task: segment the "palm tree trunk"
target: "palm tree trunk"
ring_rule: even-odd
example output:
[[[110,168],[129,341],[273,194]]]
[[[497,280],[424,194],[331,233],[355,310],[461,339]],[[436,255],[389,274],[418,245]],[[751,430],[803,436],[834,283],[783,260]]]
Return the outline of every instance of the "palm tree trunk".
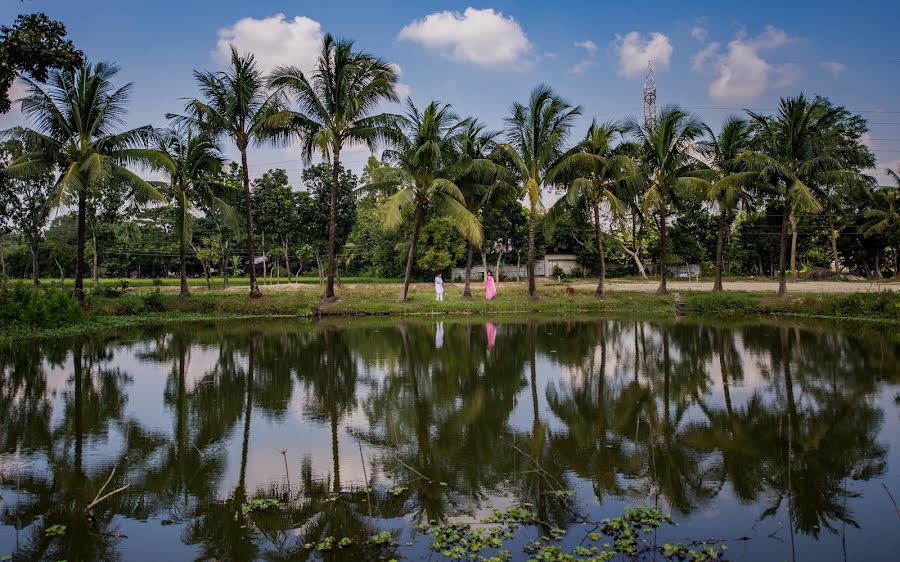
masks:
[[[724,265],[724,258],[723,254],[724,246],[724,235],[726,215],[727,210],[723,204],[720,211],[717,240],[716,257],[716,268],[713,292],[719,292],[723,291],[723,286],[722,277]]]
[[[97,242],[95,228],[92,223],[91,231],[92,239],[92,284],[95,288],[99,286],[98,255],[97,252]]]
[[[243,192],[246,216],[247,242],[248,252],[250,263],[250,298],[258,298],[262,296],[261,292],[258,285],[256,276],[253,225],[251,198],[246,146],[240,146],[242,165]]]
[[[785,198],[783,214],[780,237],[779,262],[779,280],[778,295],[783,296],[786,292],[786,275],[785,268],[786,264],[787,242],[787,227],[790,220],[790,203],[789,198]]]
[[[78,195],[78,211],[77,234],[76,257],[75,286],[75,292],[79,302],[84,303],[84,275],[85,265],[84,254],[85,250],[86,210],[86,194],[83,188]]]
[[[791,247],[790,264],[792,281],[798,281],[798,273],[796,265],[797,242],[798,236],[798,219],[793,213],[790,220],[792,233],[791,240]]]
[[[833,270],[835,273],[839,272],[841,268],[839,255],[837,245],[837,233],[834,227],[833,220],[829,217],[830,238],[831,242],[831,246],[833,257]]]
[[[328,253],[328,273],[326,289],[324,297],[327,300],[335,300],[334,285],[334,280],[336,256],[336,232],[337,210],[337,200],[340,165],[340,146],[336,146],[333,153],[332,181],[330,203],[329,230]]]
[[[179,246],[180,270],[180,297],[185,297],[189,296],[186,267],[187,267],[186,260],[186,243],[183,228],[179,234],[180,243]]]
[[[227,244],[223,241],[220,246],[221,250],[221,267],[223,279],[223,288],[226,289],[229,287],[228,256],[227,248]]]
[[[405,275],[403,291],[400,301],[402,303],[407,302],[408,291],[412,272],[415,255],[417,241],[422,215],[422,208],[421,204],[417,203],[414,215],[411,238]]]
[[[529,220],[528,243],[528,257],[527,261],[528,277],[529,298],[536,298],[536,287],[534,267],[535,267],[535,235],[536,213],[535,203],[532,200]]]
[[[0,237],[0,292],[5,292],[6,288],[6,279],[7,275],[5,259],[5,253],[3,245],[2,237]]]
[[[596,249],[599,262],[599,276],[598,285],[596,291],[596,295],[601,298],[605,293],[605,279],[606,273],[605,254],[603,245],[601,228],[600,227],[599,204],[594,204],[593,207],[596,242]]]
[[[467,258],[465,273],[465,280],[463,298],[471,301],[472,295],[470,283],[471,283],[471,271],[473,259],[473,243],[469,240],[467,244],[468,245]]]
[[[667,266],[668,252],[666,230],[666,209],[665,204],[660,208],[660,226],[659,224],[661,250],[660,263],[661,281],[657,293],[662,294],[666,294],[667,290],[666,284],[667,280]]]
[[[34,241],[31,248],[32,262],[32,282],[35,287],[39,286],[38,256],[38,250],[37,246],[36,239],[33,239]]]

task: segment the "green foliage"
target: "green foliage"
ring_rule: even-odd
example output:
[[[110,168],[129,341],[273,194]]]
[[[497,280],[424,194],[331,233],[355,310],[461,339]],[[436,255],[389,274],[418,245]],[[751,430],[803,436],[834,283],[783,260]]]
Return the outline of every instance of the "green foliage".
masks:
[[[67,526],[60,524],[53,524],[45,529],[45,535],[55,537],[60,537],[64,536],[66,532]]]
[[[279,500],[272,498],[264,498],[260,499],[254,499],[242,506],[243,514],[259,511],[266,511],[274,508],[278,506]]]
[[[152,281],[151,280],[153,286],[162,286],[162,280],[158,278],[153,278]]]
[[[735,292],[709,293],[690,292],[684,295],[684,307],[694,312],[705,314],[751,314],[759,310],[759,304],[756,298],[748,294]]]
[[[870,293],[858,293],[847,295],[836,295],[830,298],[824,303],[823,311],[827,316],[844,317],[857,317],[882,318],[900,320],[900,293],[892,291],[883,291]]]
[[[56,327],[79,320],[82,316],[82,311],[76,300],[63,290],[52,288],[33,288],[20,284],[16,284],[11,291],[0,293],[0,322],[11,327],[21,326],[31,328],[51,328]]]
[[[46,81],[50,69],[72,70],[81,65],[84,57],[83,53],[75,48],[71,40],[64,39],[67,33],[66,28],[62,23],[51,19],[44,12],[27,15],[19,15],[12,26],[3,25],[0,29],[0,113],[7,113],[11,107],[11,101],[7,94],[18,73],[23,73],[40,82]]]
[[[162,294],[159,288],[142,295],[143,306],[146,311],[157,312],[162,311],[164,307]]]

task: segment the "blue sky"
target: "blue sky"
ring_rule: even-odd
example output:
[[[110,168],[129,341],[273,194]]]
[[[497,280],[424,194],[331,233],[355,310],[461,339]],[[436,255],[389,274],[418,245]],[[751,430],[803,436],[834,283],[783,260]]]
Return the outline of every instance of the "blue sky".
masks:
[[[452,103],[459,113],[478,117],[494,128],[499,128],[512,100],[524,100],[535,85],[544,81],[573,102],[583,105],[585,116],[576,133],[582,133],[594,115],[603,120],[640,115],[644,65],[649,57],[656,61],[659,104],[676,103],[687,108],[716,128],[724,117],[742,108],[773,109],[781,96],[818,92],[870,119],[870,143],[879,159],[879,167],[900,167],[900,54],[896,47],[896,22],[900,20],[900,2],[853,2],[601,2],[535,1],[471,2],[308,2],[169,0],[116,2],[95,0],[4,0],[0,5],[0,22],[10,23],[18,13],[42,11],[66,24],[73,40],[93,60],[114,60],[122,66],[121,80],[134,82],[129,124],[164,126],[164,113],[181,110],[185,98],[195,96],[193,69],[220,69],[221,53],[230,41],[243,50],[254,50],[265,68],[283,62],[308,67],[323,32],[351,38],[362,48],[394,62],[400,66],[402,87],[420,105],[434,99]],[[285,168],[294,183],[299,182],[300,163],[294,150],[265,148],[250,153],[251,174],[259,175],[271,166]],[[345,158],[349,166],[359,171],[368,155],[364,149],[354,149]],[[16,112],[0,117],[0,129],[21,122]]]

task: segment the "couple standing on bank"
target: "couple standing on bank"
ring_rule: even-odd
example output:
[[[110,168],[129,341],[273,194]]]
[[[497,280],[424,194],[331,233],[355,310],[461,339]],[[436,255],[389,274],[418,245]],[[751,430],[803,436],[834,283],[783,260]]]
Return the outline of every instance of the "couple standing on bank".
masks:
[[[497,295],[494,279],[489,271],[486,278],[486,289],[485,296],[486,300],[491,300]],[[444,291],[442,275],[438,273],[434,280],[436,295],[436,300],[441,303],[443,300]]]

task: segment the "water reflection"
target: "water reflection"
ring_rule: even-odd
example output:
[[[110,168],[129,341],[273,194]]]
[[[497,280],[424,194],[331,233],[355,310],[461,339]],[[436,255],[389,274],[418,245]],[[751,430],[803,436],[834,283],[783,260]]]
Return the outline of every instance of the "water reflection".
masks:
[[[0,555],[10,551],[18,559],[114,560],[147,557],[138,544],[154,543],[154,556],[167,559],[294,560],[318,556],[313,546],[330,536],[347,537],[358,545],[380,529],[393,532],[405,557],[427,557],[428,538],[415,537],[417,523],[482,517],[492,506],[529,505],[546,527],[617,514],[622,505],[654,505],[677,514],[680,535],[752,537],[738,559],[826,552],[851,532],[858,552],[879,552],[893,540],[878,527],[892,512],[876,488],[898,474],[888,458],[888,445],[897,443],[896,411],[884,413],[899,381],[897,335],[758,324],[654,323],[597,319],[563,323],[373,322],[300,324],[285,322],[190,326],[19,345],[0,350]],[[247,512],[245,505],[258,498],[279,498],[279,510]],[[368,557],[390,559],[399,553],[386,546]],[[63,537],[48,536],[48,527],[66,525]],[[94,507],[90,503],[123,487]]]

